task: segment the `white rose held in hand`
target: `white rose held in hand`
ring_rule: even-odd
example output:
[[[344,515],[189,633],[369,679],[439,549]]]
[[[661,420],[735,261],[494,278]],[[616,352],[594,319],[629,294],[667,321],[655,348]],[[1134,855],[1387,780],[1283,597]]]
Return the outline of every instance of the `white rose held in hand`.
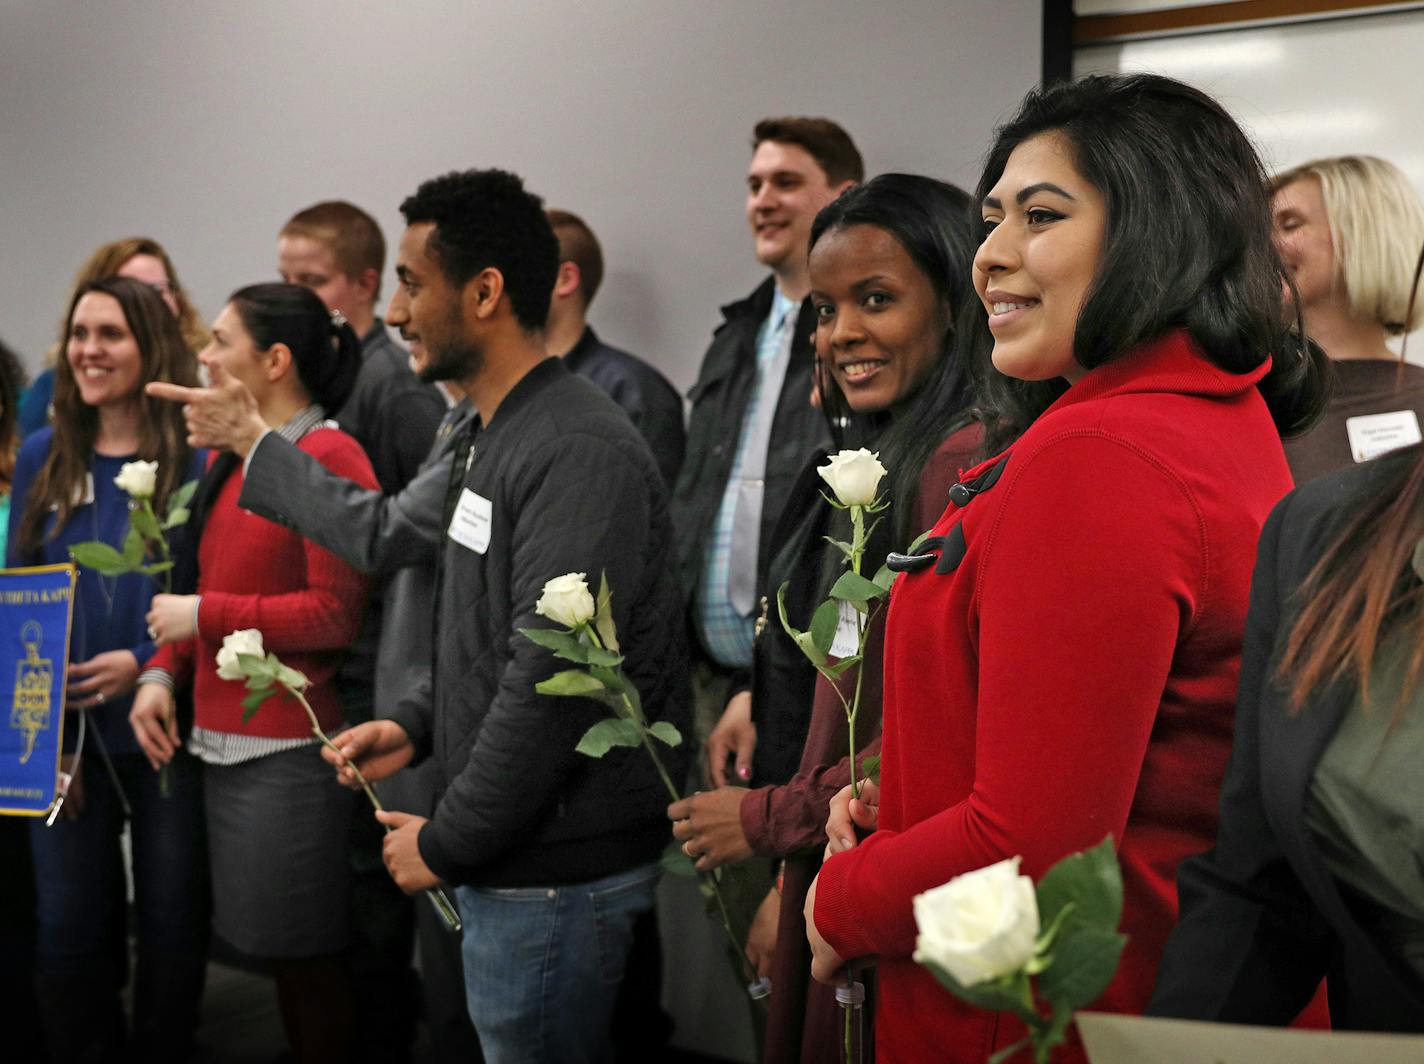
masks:
[[[1034,884],[1027,876],[1018,875],[1019,856],[957,877],[912,899],[918,932],[914,960],[939,966],[966,987],[993,980],[1022,968],[1033,957],[1040,924]]]
[[[587,584],[585,573],[569,573],[551,580],[544,585],[542,593],[536,605],[536,613],[571,629],[577,628],[593,619],[596,612],[596,604]]]
[[[854,451],[843,450],[828,459],[828,464],[818,467],[818,473],[832,489],[840,503],[845,506],[870,506],[875,503],[880,482],[887,472],[878,459],[878,454],[862,448]]]
[[[232,632],[224,638],[223,643],[216,656],[218,678],[226,680],[243,680],[248,676],[238,659],[238,655],[243,654],[261,658],[265,656],[262,634],[258,629],[246,629]]]
[[[156,490],[156,480],[158,465],[157,461],[135,461],[124,464],[114,481],[115,485],[135,499],[151,498]]]

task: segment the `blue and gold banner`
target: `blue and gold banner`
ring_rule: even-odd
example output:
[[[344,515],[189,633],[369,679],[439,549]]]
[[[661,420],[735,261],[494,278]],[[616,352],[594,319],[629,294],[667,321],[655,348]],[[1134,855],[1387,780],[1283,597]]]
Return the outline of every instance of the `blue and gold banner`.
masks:
[[[66,565],[0,570],[0,685],[12,685],[8,708],[0,729],[0,814],[39,816],[46,814],[55,798],[62,746],[64,696],[76,573],[74,566]]]

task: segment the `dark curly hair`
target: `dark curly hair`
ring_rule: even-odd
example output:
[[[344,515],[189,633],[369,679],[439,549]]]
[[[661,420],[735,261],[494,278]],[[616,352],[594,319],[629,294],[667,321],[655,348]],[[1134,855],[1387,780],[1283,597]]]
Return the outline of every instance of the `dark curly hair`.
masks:
[[[544,329],[559,264],[559,246],[539,198],[525,189],[521,178],[502,169],[456,171],[426,181],[399,207],[408,225],[429,222],[435,227],[426,246],[448,282],[459,289],[483,269],[499,269],[516,319],[526,331],[536,332]]]

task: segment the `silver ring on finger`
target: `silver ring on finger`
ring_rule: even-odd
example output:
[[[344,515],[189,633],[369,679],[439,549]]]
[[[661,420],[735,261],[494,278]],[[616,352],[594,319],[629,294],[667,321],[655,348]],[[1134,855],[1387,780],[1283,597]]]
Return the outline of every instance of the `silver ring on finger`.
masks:
[[[693,840],[690,839],[685,842],[682,848],[686,856],[695,860],[701,856],[701,855],[692,849],[692,844]]]
[[[104,704],[106,697],[103,691],[97,691],[95,697],[95,702],[98,706]]]
[[[156,640],[159,635],[152,624],[147,626],[147,633],[150,639]]]

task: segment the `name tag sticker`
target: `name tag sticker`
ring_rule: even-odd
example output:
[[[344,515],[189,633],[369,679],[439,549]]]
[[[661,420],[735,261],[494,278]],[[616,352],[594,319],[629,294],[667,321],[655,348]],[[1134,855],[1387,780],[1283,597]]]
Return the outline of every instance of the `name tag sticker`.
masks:
[[[489,546],[492,526],[492,502],[467,488],[462,492],[447,532],[451,540],[479,554],[484,554]]]
[[[837,629],[829,653],[836,658],[850,657],[857,653],[859,640],[857,619],[859,615],[854,606],[847,602],[842,601],[838,603],[839,611]]]
[[[1346,419],[1346,427],[1351,454],[1356,463],[1366,462],[1383,454],[1419,442],[1423,439],[1418,419],[1413,409],[1392,412],[1357,416]]]

